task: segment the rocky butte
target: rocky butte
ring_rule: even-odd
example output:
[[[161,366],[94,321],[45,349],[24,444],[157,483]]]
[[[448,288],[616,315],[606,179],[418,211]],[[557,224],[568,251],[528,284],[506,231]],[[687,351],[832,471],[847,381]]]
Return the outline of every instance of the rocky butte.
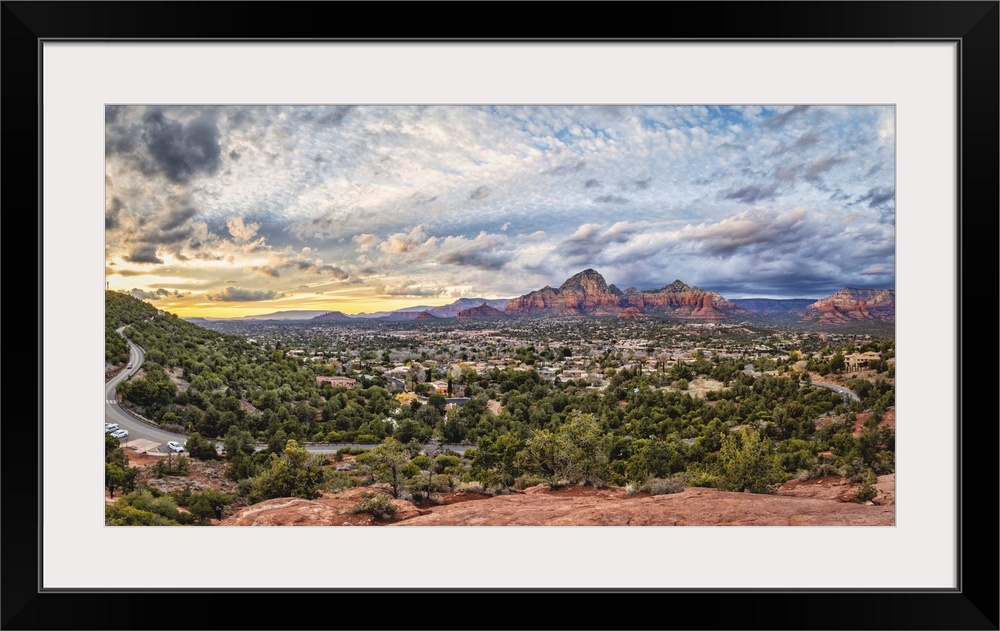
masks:
[[[500,318],[505,317],[504,312],[490,306],[485,303],[477,307],[468,308],[458,312],[455,317],[459,319],[481,319]]]
[[[587,269],[569,278],[558,288],[546,287],[511,300],[508,304],[505,313],[509,315],[550,316],[614,316],[635,317],[642,314],[656,314],[691,320],[706,321],[724,320],[731,316],[745,315],[746,311],[716,293],[689,286],[679,280],[659,289],[641,290],[631,287],[623,291],[613,285],[608,285],[602,275],[592,269]]]
[[[895,311],[895,291],[890,289],[861,289],[845,288],[826,298],[821,299],[808,306],[800,316],[803,320],[823,323],[836,324],[857,320],[877,320],[890,322],[894,321]]]

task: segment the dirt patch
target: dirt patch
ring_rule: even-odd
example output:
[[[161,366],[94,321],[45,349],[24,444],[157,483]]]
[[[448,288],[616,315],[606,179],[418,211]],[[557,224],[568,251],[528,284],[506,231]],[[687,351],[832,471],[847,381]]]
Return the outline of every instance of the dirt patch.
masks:
[[[185,392],[190,386],[190,382],[183,379],[184,370],[180,367],[173,367],[166,370],[169,379],[176,385],[179,392]]]

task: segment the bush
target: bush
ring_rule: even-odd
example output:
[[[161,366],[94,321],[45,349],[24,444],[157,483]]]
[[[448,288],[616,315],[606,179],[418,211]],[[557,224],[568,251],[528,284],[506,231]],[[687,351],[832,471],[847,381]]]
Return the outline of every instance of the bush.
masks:
[[[640,487],[640,490],[654,495],[672,494],[682,492],[685,488],[684,480],[677,476],[669,478],[654,478],[649,480]]]
[[[352,513],[367,513],[371,515],[375,518],[384,520],[393,518],[397,511],[397,507],[389,497],[378,493],[372,493],[366,492],[361,495],[361,499],[351,510]]]
[[[457,486],[456,491],[460,491],[470,493],[486,494],[486,489],[482,483],[475,481],[468,482],[462,482]]]
[[[355,487],[360,485],[357,480],[346,472],[338,471],[326,471],[326,481],[323,487],[330,492],[337,492]]]
[[[869,470],[861,475],[862,479],[860,485],[853,499],[854,502],[863,503],[874,500],[878,493],[875,485],[877,482],[877,477],[873,471]]]

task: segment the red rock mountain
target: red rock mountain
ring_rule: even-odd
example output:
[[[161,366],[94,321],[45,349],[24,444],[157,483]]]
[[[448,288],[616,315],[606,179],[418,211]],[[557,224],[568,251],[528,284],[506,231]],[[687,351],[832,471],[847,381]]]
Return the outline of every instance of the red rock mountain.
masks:
[[[895,291],[890,289],[861,289],[845,288],[826,298],[821,299],[810,305],[801,314],[802,320],[834,324],[860,320],[873,320],[895,322]]]
[[[480,319],[505,317],[505,313],[484,303],[477,307],[473,307],[459,311],[455,317],[459,319]]]
[[[588,269],[571,277],[556,289],[548,286],[509,301],[505,313],[509,315],[561,316],[576,315],[605,316],[625,313],[625,317],[653,313],[687,319],[711,321],[722,320],[731,315],[743,314],[743,310],[718,294],[691,287],[678,280],[660,289],[641,291],[635,288],[630,288],[623,292],[613,285],[608,286],[601,274],[592,269]]]

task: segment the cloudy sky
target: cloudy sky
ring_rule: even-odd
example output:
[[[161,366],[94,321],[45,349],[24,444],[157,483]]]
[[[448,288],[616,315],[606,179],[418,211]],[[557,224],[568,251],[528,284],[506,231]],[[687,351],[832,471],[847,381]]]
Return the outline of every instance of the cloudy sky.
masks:
[[[178,315],[239,316],[288,309],[339,310],[350,313],[450,302],[459,297],[512,297],[562,280],[589,267],[620,287],[656,288],[677,279],[731,297],[822,297],[844,287],[894,287],[894,112],[892,107],[456,106],[109,106],[106,110],[106,274],[110,289],[126,290]]]

